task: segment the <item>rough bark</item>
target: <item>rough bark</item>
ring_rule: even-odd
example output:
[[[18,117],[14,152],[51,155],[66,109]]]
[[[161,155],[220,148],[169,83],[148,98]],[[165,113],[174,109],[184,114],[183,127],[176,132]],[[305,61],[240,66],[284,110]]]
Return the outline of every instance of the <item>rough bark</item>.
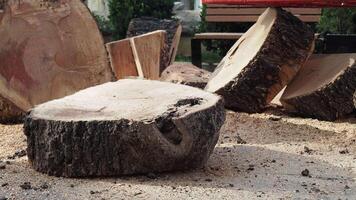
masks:
[[[141,80],[121,80],[114,83],[110,83],[87,89],[59,100],[48,102],[37,107],[29,113],[25,120],[24,131],[28,139],[28,156],[31,164],[38,171],[51,175],[69,177],[82,177],[128,175],[191,169],[204,165],[215,147],[219,134],[219,130],[225,119],[225,112],[222,99],[217,96],[192,87],[155,81]],[[94,97],[102,99],[99,103]]]
[[[356,54],[353,54],[354,61],[350,63],[349,56],[342,58],[339,56],[343,54],[336,54],[334,58],[332,54],[330,55],[317,55],[316,58],[321,57],[320,59],[324,59],[329,57],[330,60],[321,64],[328,65],[332,65],[332,61],[336,60],[340,61],[344,58],[344,64],[348,65],[340,71],[335,71],[335,76],[330,80],[324,80],[324,84],[314,90],[298,94],[299,95],[291,95],[294,89],[298,89],[297,82],[301,78],[309,76],[309,79],[304,80],[306,83],[310,83],[312,79],[317,79],[319,74],[322,74],[316,69],[309,69],[314,66],[307,63],[287,88],[281,99],[282,103],[286,109],[292,112],[295,112],[301,116],[315,118],[323,120],[333,121],[337,119],[353,112],[354,110],[353,96],[356,89]],[[336,68],[336,65],[331,67]]]
[[[24,118],[25,114],[24,112],[9,101],[0,96],[0,123],[7,124],[22,123]]]
[[[0,21],[1,23],[4,13],[4,2],[1,2],[0,0]]]
[[[170,65],[174,62],[180,39],[182,30],[181,23],[177,20],[162,20],[154,18],[148,17],[143,17],[141,18],[136,18],[132,20],[129,25],[127,33],[127,37],[132,37],[144,34],[150,32],[158,30],[165,30],[167,33],[167,37],[165,43],[165,47],[162,51],[161,56],[161,62],[160,71],[161,73]]]
[[[215,84],[213,81],[215,76],[219,75],[220,71],[225,67],[233,67],[234,63],[241,62],[233,59],[239,50],[239,46],[243,44],[245,40],[249,37],[254,38],[254,32],[250,32],[248,37],[243,35],[222,61],[212,76],[206,88],[207,91],[214,92],[223,96],[225,100],[226,107],[236,111],[242,111],[250,113],[259,112],[263,111],[265,108],[273,99],[293,78],[312,52],[314,47],[314,33],[309,27],[292,14],[281,9],[274,9],[277,13],[272,27],[261,47],[256,55],[236,75],[223,86],[213,90],[209,89],[209,85]],[[268,10],[272,11],[272,8]]]
[[[81,89],[106,82],[112,80],[113,76],[109,65],[106,51],[100,33],[94,20],[85,6],[80,0],[43,1],[23,0],[6,0],[4,6],[4,11],[2,17],[0,17],[0,96],[9,101],[8,104],[13,104],[22,111],[26,111],[36,105],[53,99],[62,97],[73,93]],[[1,113],[4,119],[8,113]],[[17,111],[12,114],[17,115]]]
[[[181,84],[199,88],[202,89],[205,87],[208,81],[211,74],[211,73],[205,70],[199,68],[191,64],[185,63],[180,64],[176,63],[167,68],[162,74],[160,80],[169,82]]]
[[[145,34],[122,40],[111,42],[106,45],[109,55],[111,66],[117,79],[123,79],[129,77],[138,77],[145,78],[151,80],[159,80],[160,75],[161,52],[164,48],[164,44],[166,37],[166,31],[155,31]]]

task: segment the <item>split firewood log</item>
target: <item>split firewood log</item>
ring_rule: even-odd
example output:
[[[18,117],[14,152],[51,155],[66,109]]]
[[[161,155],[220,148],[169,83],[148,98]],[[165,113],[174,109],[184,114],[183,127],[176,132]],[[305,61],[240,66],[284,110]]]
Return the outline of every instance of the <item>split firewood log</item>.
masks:
[[[186,85],[203,89],[206,85],[208,81],[211,74],[211,73],[203,69],[201,69],[191,64],[187,63],[174,63],[174,64],[170,66],[165,70],[164,71],[161,76],[161,81],[165,81],[175,83]]]
[[[356,54],[326,54],[324,55],[313,55],[291,83],[287,87],[281,99],[283,104],[287,110],[298,113],[302,116],[311,117],[319,119],[332,121],[347,114],[349,114],[354,110],[353,97],[354,93],[356,90]]]
[[[42,104],[33,109],[25,119],[24,131],[28,139],[28,156],[31,164],[36,170],[50,175],[70,177],[107,176],[140,174],[178,170],[182,170],[201,167],[207,160],[217,142],[219,135],[219,130],[225,121],[225,112],[222,98],[218,96],[193,87],[156,81],[123,79],[113,83],[109,83],[86,89],[70,96]]]
[[[116,41],[106,44],[106,47],[108,51],[112,69],[114,72],[117,79],[123,79],[129,77],[137,77],[144,78],[152,80],[158,80],[160,76],[161,53],[164,48],[164,44],[166,37],[166,31],[155,31],[149,33],[126,39],[122,40]]]
[[[259,18],[255,25],[250,28],[236,43],[230,50],[214,72],[205,89],[206,91],[218,93],[224,97],[227,108],[237,111],[242,111],[251,113],[256,112],[261,112],[273,99],[292,79],[313,51],[314,47],[314,33],[308,26],[292,14],[281,9],[268,8]]]
[[[161,59],[160,74],[170,65],[175,61],[175,59],[182,31],[182,27],[179,20],[168,20],[166,19],[162,20],[150,17],[144,17],[132,19],[129,25],[127,33],[127,37],[132,37],[158,30],[165,30],[167,33],[167,37],[166,37],[164,49],[162,51],[161,55]]]
[[[79,0],[55,0],[51,1],[17,0],[6,0],[3,4],[3,11],[0,17],[0,95],[5,102],[0,104],[16,107],[5,109],[10,112],[0,112],[0,118],[10,118],[17,114],[18,110],[25,112],[34,106],[41,103],[68,95],[85,88],[112,80],[113,76],[109,64],[103,40],[95,22],[85,5]]]

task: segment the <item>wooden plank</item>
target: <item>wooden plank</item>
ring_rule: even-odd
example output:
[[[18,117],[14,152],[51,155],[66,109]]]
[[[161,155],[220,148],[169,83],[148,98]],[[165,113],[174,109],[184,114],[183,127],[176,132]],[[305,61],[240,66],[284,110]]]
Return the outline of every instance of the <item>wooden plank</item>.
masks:
[[[207,15],[260,15],[267,9],[265,8],[209,8],[211,9],[207,9]],[[317,8],[286,8],[284,9],[296,15],[298,14],[303,15],[321,15],[321,9]]]
[[[170,49],[170,54],[168,55],[170,55],[169,59],[170,59],[169,63],[170,65],[174,63],[175,61],[176,56],[178,49],[179,43],[181,38],[181,34],[183,29],[182,25],[179,25],[177,28],[175,35],[174,35]]]
[[[232,7],[239,8],[245,7],[243,8],[252,7],[257,7],[259,6],[244,5],[235,5],[219,4],[207,4],[207,8],[228,8],[226,7],[230,8]],[[266,9],[266,6],[262,6],[265,7]]]
[[[141,64],[144,77],[144,78],[152,80],[158,80],[160,77],[160,72],[161,52],[164,47],[166,35],[166,31],[159,30],[161,31],[156,31],[136,37],[134,37],[134,40],[138,55]]]
[[[208,33],[199,33],[195,34],[194,38],[192,39],[201,40],[236,40],[240,39],[240,38],[244,33],[229,33],[215,32],[212,32]],[[317,34],[316,32],[315,37],[318,38],[319,36],[318,32]]]
[[[200,34],[195,34],[194,40],[195,39],[205,39],[210,40],[208,39],[213,39],[220,40],[218,39],[225,40],[234,40],[234,39],[238,40],[244,33],[198,33]]]
[[[211,22],[256,22],[259,16],[258,15],[252,16],[242,16],[244,15],[236,16],[232,16],[234,15],[228,16],[217,16],[211,15],[213,16],[206,16],[206,21]]]
[[[129,40],[130,39],[126,39],[118,42],[113,42],[106,44],[106,45],[108,51],[112,69],[117,79],[122,79],[127,77],[138,76],[138,74],[133,53],[132,54],[131,46]],[[121,58],[126,58],[124,59]]]
[[[136,67],[136,69],[138,73],[138,77],[143,78],[144,78],[144,76],[141,64],[139,58],[135,44],[135,42],[133,38],[130,38],[130,46],[132,50],[132,52],[134,59]]]
[[[284,9],[293,13],[294,14],[298,14],[313,15],[313,14],[317,15],[321,15],[322,13],[322,9],[320,8],[284,8]]]
[[[235,15],[227,16],[229,15],[223,16],[217,16],[211,15],[213,16],[207,16],[206,19],[209,22],[256,22],[259,16],[260,15],[249,15],[251,16],[243,15]],[[318,15],[302,15],[300,16],[296,16],[299,18],[303,21],[306,22],[317,22],[320,20],[320,16]]]
[[[207,15],[256,15],[261,14],[267,9],[265,8],[214,8],[212,9],[207,9]]]
[[[112,68],[115,74],[117,79],[121,79],[129,77],[137,77],[155,80],[159,79],[160,72],[161,52],[164,46],[165,39],[166,35],[166,31],[155,31],[153,32],[123,40],[113,42],[106,44],[109,55]]]
[[[167,34],[165,46],[161,53],[160,72],[162,73],[166,67],[170,65],[174,62],[178,47],[181,35],[182,29],[181,23],[178,19],[167,20],[152,18],[143,17],[139,18],[132,19],[129,25],[126,37],[132,37],[147,33],[158,30],[166,30]]]
[[[356,1],[354,0],[207,0],[203,0],[203,4],[208,5],[214,4],[217,5],[241,5],[245,6],[248,5],[256,7],[256,6],[273,7],[310,7],[308,8],[314,7],[318,8],[325,7],[354,7]]]

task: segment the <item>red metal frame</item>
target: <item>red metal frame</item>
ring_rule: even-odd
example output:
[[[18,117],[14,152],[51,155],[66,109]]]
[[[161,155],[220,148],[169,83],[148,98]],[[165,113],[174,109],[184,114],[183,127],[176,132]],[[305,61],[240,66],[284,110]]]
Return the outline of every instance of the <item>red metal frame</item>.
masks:
[[[269,7],[267,6],[278,7],[356,7],[356,0],[203,0],[203,4],[225,4],[238,5],[259,6],[264,6]]]

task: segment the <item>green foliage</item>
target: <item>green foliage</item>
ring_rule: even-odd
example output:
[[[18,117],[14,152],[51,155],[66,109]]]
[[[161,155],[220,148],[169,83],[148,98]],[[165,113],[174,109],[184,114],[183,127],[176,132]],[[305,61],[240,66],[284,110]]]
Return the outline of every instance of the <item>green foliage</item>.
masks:
[[[174,3],[174,0],[109,0],[109,7],[110,13],[109,17],[110,25],[112,29],[114,38],[119,39],[125,38],[127,29],[131,19],[144,16],[153,17],[161,19],[168,19],[172,17],[172,11]]]
[[[105,19],[105,17],[93,14],[94,17],[96,21],[100,31],[101,31],[103,35],[110,35],[112,31],[112,28],[111,28],[109,20]]]
[[[343,34],[347,34],[356,33],[356,8],[333,8],[331,9],[323,9],[323,12],[320,23],[317,27],[319,32],[327,32]]]

